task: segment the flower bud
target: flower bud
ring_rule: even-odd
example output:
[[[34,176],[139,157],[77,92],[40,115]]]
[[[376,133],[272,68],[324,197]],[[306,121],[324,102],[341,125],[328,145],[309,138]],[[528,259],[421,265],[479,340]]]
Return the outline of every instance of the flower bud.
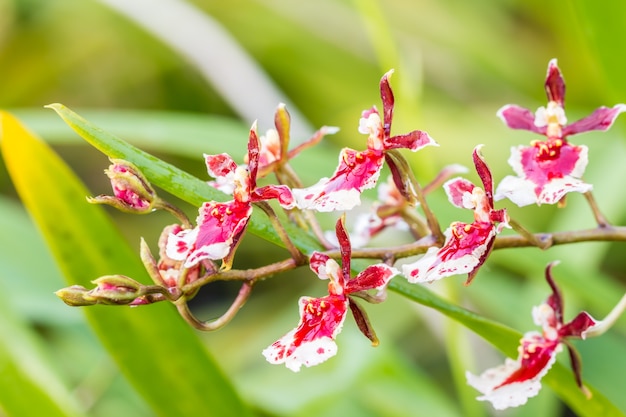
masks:
[[[154,204],[157,197],[155,191],[147,180],[136,166],[127,161],[119,159],[111,159],[112,165],[105,171],[106,175],[110,178],[114,196],[101,195],[93,198],[88,198],[89,203],[110,205],[122,211],[133,213],[148,213],[154,210]]]
[[[63,288],[54,293],[65,303],[70,306],[87,306],[97,304],[97,300],[90,296],[89,291],[85,288],[78,285],[74,285],[69,287]]]
[[[142,284],[128,277],[121,275],[110,275],[103,276],[91,282],[97,285],[93,290],[89,291],[89,297],[93,298],[98,304],[117,305],[122,305],[131,303],[137,298],[144,295]]]

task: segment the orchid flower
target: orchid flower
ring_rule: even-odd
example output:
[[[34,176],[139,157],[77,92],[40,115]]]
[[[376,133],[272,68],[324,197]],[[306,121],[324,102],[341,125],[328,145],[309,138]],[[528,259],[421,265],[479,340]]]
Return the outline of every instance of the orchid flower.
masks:
[[[199,210],[195,228],[182,230],[175,234],[170,234],[167,244],[166,253],[172,260],[185,260],[185,267],[189,269],[204,259],[229,261],[245,230],[252,212],[252,203],[276,198],[283,208],[293,208],[294,204],[290,189],[283,185],[271,185],[257,188],[256,184],[259,158],[259,142],[255,125],[250,131],[248,146],[248,164],[238,166],[228,154],[204,155],[208,173],[216,179],[215,184],[221,191],[232,191],[233,200],[226,202],[211,201],[203,203]]]
[[[382,263],[369,266],[354,278],[350,277],[351,249],[349,237],[345,230],[342,217],[336,223],[336,232],[340,246],[342,261],[341,268],[337,262],[324,253],[314,252],[310,259],[310,268],[321,279],[328,279],[328,295],[320,298],[304,297],[299,299],[300,315],[300,322],[297,327],[264,350],[263,354],[270,363],[277,364],[284,363],[291,371],[298,372],[303,364],[308,367],[322,363],[337,353],[336,337],[341,330],[349,307],[361,331],[376,345],[378,342],[365,313],[351,296],[371,290],[382,291],[393,277],[399,273],[396,269]]]
[[[584,183],[581,178],[588,162],[588,148],[583,145],[579,146],[568,143],[567,136],[594,130],[604,131],[609,129],[619,114],[626,110],[626,105],[618,104],[611,108],[601,107],[588,116],[568,125],[564,110],[565,82],[555,58],[549,62],[545,84],[548,101],[547,107],[540,107],[534,115],[530,110],[514,105],[507,105],[500,109],[497,114],[509,128],[526,130],[546,136],[546,140],[534,140],[530,146],[519,146],[511,148],[511,155],[508,161],[517,175],[505,177],[499,185],[496,192],[496,200],[507,198],[519,206],[534,204],[556,204],[569,192],[585,193],[592,189],[592,185]]]
[[[363,111],[359,126],[359,132],[368,135],[367,149],[363,151],[358,151],[348,148],[342,149],[339,158],[339,164],[332,177],[328,178],[323,178],[316,184],[307,188],[292,190],[298,208],[327,212],[339,210],[349,210],[360,204],[360,195],[363,190],[374,187],[377,181],[385,159],[385,152],[393,149],[406,148],[414,152],[430,145],[437,145],[435,141],[425,132],[417,130],[401,135],[391,136],[391,128],[394,106],[394,96],[388,81],[393,71],[388,71],[382,78],[380,82],[380,89],[383,106],[383,120],[375,106],[368,110]]]
[[[416,283],[431,282],[452,275],[468,273],[466,284],[470,283],[490,253],[496,236],[504,226],[508,227],[508,216],[505,209],[495,210],[493,200],[493,182],[491,173],[480,152],[480,145],[474,149],[473,158],[477,172],[483,184],[484,189],[479,188],[467,180],[459,177],[448,181],[443,185],[451,203],[460,208],[470,209],[474,211],[474,221],[470,224],[455,222],[444,232],[445,242],[441,248],[431,247],[422,257],[413,263],[403,265],[403,273],[407,278],[409,282]]]
[[[562,296],[551,275],[552,263],[546,269],[546,279],[553,292],[544,304],[533,308],[532,313],[534,322],[542,328],[542,333],[534,331],[527,333],[522,337],[517,361],[507,358],[504,365],[485,371],[479,377],[467,372],[468,384],[480,391],[483,395],[476,399],[483,401],[490,401],[496,410],[519,406],[525,404],[529,398],[537,395],[541,387],[541,378],[545,375],[556,360],[556,356],[562,349],[563,343],[568,348],[576,381],[579,387],[586,393],[581,376],[581,366],[579,357],[573,346],[569,343],[568,338],[580,338],[585,339],[601,322],[595,320],[587,312],[582,312],[569,322],[564,324],[563,315],[563,301]]]

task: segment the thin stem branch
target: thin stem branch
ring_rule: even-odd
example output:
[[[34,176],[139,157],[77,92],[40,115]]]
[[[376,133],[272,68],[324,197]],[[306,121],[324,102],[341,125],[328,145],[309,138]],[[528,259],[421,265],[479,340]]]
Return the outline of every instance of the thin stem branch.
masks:
[[[181,225],[185,228],[192,228],[192,224],[187,215],[181,210],[177,207],[162,199],[157,197],[157,201],[155,203],[155,209],[161,209],[167,211],[180,221]]]
[[[175,303],[179,313],[185,320],[195,328],[202,331],[213,331],[221,328],[231,321],[239,310],[245,303],[251,294],[253,283],[249,281],[244,281],[237,296],[227,311],[223,315],[216,319],[211,321],[203,321],[198,319],[190,310],[186,300],[184,299],[180,302]]]
[[[595,219],[599,227],[605,227],[609,226],[609,222],[600,210],[591,191],[588,191],[583,194],[589,204],[592,211]]]
[[[295,246],[288,234],[279,220],[273,209],[271,207],[267,202],[262,201],[254,204],[259,207],[263,210],[274,227],[275,230],[285,245],[294,260],[298,261],[302,261],[305,257],[303,253]]]
[[[528,242],[537,247],[544,250],[550,247],[552,243],[550,235],[535,235],[530,232],[514,219],[509,218],[508,224],[522,237],[525,238]]]

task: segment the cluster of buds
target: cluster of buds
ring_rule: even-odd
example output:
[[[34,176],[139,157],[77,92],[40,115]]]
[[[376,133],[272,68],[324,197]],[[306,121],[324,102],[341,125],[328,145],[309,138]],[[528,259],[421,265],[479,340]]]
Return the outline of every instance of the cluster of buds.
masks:
[[[101,304],[135,306],[170,300],[189,323],[200,330],[213,330],[226,324],[247,300],[256,281],[307,264],[319,279],[328,280],[328,295],[318,298],[302,297],[299,302],[300,320],[297,326],[262,351],[271,364],[284,364],[293,371],[320,364],[338,353],[336,340],[350,309],[360,331],[376,346],[379,341],[363,307],[356,298],[372,303],[384,302],[387,284],[397,275],[414,284],[434,282],[446,277],[467,274],[466,285],[470,284],[490,255],[505,227],[517,232],[519,241],[545,249],[555,242],[530,234],[503,209],[494,207],[497,200],[507,198],[519,206],[563,203],[569,192],[584,193],[592,204],[591,186],[581,180],[587,161],[587,147],[570,144],[566,138],[576,133],[608,129],[626,106],[601,107],[584,119],[568,125],[564,113],[565,82],[555,60],[549,62],[545,86],[549,103],[535,112],[513,105],[504,106],[498,113],[507,126],[546,136],[528,146],[513,147],[509,162],[518,176],[507,176],[495,187],[493,175],[478,145],[471,156],[482,188],[461,177],[449,178],[467,170],[458,166],[447,167],[423,189],[400,150],[418,151],[438,144],[424,131],[417,130],[393,136],[391,130],[395,101],[389,81],[391,70],[380,79],[381,112],[374,106],[362,112],[357,131],[367,136],[365,150],[342,148],[335,173],[310,186],[304,187],[289,162],[302,151],[318,143],[325,135],[337,133],[337,128],[323,127],[296,149],[289,150],[290,117],[283,104],[275,112],[275,127],[259,137],[255,122],[250,129],[246,154],[239,165],[229,154],[203,155],[212,186],[233,198],[226,202],[210,201],[202,203],[194,223],[180,210],[163,201],[137,167],[127,161],[115,160],[106,172],[111,180],[114,195],[90,198],[91,203],[108,204],[124,211],[139,214],[161,209],[171,212],[179,222],[164,228],[159,241],[159,258],[155,260],[146,242],[141,240],[141,257],[154,285],[143,285],[128,277],[116,275],[97,278],[93,289],[74,286],[56,292],[70,306]],[[533,317],[543,331],[524,334],[517,359],[477,376],[467,373],[468,383],[484,394],[477,399],[490,401],[498,409],[521,405],[539,391],[541,377],[546,374],[564,344],[569,349],[576,380],[583,391],[580,361],[568,339],[598,335],[607,329],[626,306],[622,301],[608,318],[600,323],[584,311],[564,324],[562,295],[553,279],[549,265],[545,276],[553,292],[545,303],[533,310]],[[287,260],[246,271],[232,270],[233,260],[255,209],[263,210],[291,255]],[[214,321],[203,321],[195,317],[186,305],[202,286],[217,280],[241,280],[241,290],[225,314]],[[353,274],[351,266],[355,248],[367,245],[369,240],[389,226],[409,232],[415,240],[414,246],[378,250],[378,261]],[[379,201],[372,204],[372,210],[360,217],[350,238],[344,224],[345,214],[337,221],[334,233],[325,234],[316,219],[314,212],[346,212],[361,204],[363,191],[375,187],[385,164],[392,175],[379,186]],[[472,210],[475,219],[469,223],[454,220],[444,232],[424,196],[441,185],[454,207]],[[303,254],[283,227],[286,218],[318,239],[320,250]],[[258,186],[256,181],[273,173],[278,184]],[[288,215],[279,217],[269,203],[273,199]],[[604,219],[592,203],[599,227],[607,226]],[[422,255],[415,262],[395,264],[410,255]]]

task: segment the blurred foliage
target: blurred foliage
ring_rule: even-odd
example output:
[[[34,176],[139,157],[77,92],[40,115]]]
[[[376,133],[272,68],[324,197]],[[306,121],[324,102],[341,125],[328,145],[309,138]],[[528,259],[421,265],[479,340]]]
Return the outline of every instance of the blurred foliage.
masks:
[[[617,0],[599,3],[586,0],[557,1],[363,0],[322,0],[315,2],[279,0],[236,0],[228,2],[195,0],[193,5],[220,24],[273,82],[305,126],[335,125],[342,130],[293,164],[306,182],[332,173],[340,146],[362,147],[363,137],[356,132],[360,111],[380,102],[377,86],[382,73],[395,67],[391,82],[397,99],[394,132],[426,129],[442,146],[408,156],[423,184],[443,166],[454,162],[471,166],[471,149],[480,142],[497,181],[511,171],[506,162],[511,146],[532,140],[530,134],[507,130],[494,114],[505,103],[516,103],[532,109],[546,103],[542,85],[548,60],[556,56],[568,84],[567,111],[571,121],[599,106],[626,101],[622,52],[624,4]],[[74,134],[45,104],[62,102],[98,125],[202,179],[207,179],[201,154],[225,152],[242,159],[251,119],[242,118],[238,105],[225,99],[200,69],[132,20],[107,7],[107,2],[68,0],[0,0],[0,108],[8,109],[55,148],[95,195],[109,190],[102,171],[108,161]],[[388,302],[367,308],[382,344],[374,350],[350,322],[339,337],[339,354],[323,365],[296,373],[266,364],[259,352],[296,323],[298,296],[321,294],[325,289],[305,268],[263,282],[232,324],[218,332],[198,337],[258,415],[297,416],[491,415],[491,407],[472,400],[476,393],[458,376],[466,369],[476,372],[501,362],[500,354],[438,313],[391,293]],[[145,395],[120,374],[110,354],[92,332],[83,311],[66,307],[51,292],[64,285],[63,276],[17,198],[5,168],[0,166],[1,246],[0,287],[3,291],[0,356],[3,361],[0,380],[22,381],[49,415],[159,415]],[[438,293],[481,314],[523,332],[534,328],[529,311],[548,295],[542,269],[550,260],[562,260],[554,274],[565,294],[567,319],[583,308],[601,319],[624,292],[626,266],[621,243],[588,243],[553,248],[547,251],[510,249],[495,252],[469,288],[461,287],[463,276],[429,287]],[[572,138],[590,147],[590,161],[586,176],[603,211],[616,224],[626,224],[626,196],[621,191],[621,179],[626,178],[624,121],[619,119],[612,131]],[[626,413],[626,398],[621,394],[626,367],[626,324],[623,319],[608,335],[579,344],[585,379]],[[535,232],[593,227],[593,218],[582,196],[571,196],[565,209],[546,207],[518,208],[502,203],[516,219]],[[141,235],[154,247],[160,230],[169,220],[159,214],[139,218],[108,211],[136,253]],[[284,257],[284,251],[248,235],[238,252],[236,267],[245,268]],[[508,416],[567,415],[568,410],[547,387],[524,407],[507,412]],[[196,307],[203,317],[219,316],[237,288],[215,285],[201,291]],[[450,206],[440,190],[429,197],[443,225],[468,215]],[[30,404],[10,404],[0,395],[0,416]],[[272,108],[259,113],[259,131],[270,128]],[[145,11],[146,17],[171,3],[154,0]],[[403,239],[388,233],[375,243],[383,245]],[[161,307],[151,306],[129,312],[149,316]],[[232,77],[245,79],[248,69],[231,67]],[[211,52],[224,55],[214,65],[229,65],[228,50]],[[85,267],[81,279],[88,281],[98,273]],[[116,314],[110,308],[97,306],[95,314]],[[133,378],[158,385],[148,374]],[[202,50],[204,40],[195,38],[192,47]],[[239,98],[250,101],[257,92],[252,90]],[[177,21],[182,34],[193,29]],[[295,142],[306,139],[306,131],[293,138]],[[182,205],[192,215],[192,205]]]

